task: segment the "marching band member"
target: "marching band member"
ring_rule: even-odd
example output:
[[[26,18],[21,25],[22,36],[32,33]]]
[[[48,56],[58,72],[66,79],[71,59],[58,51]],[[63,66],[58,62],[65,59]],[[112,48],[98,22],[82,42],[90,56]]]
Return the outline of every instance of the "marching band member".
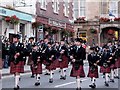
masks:
[[[118,46],[115,53],[115,67],[116,65],[115,74],[115,78],[119,79],[119,74],[120,62],[120,45],[118,45]]]
[[[107,86],[108,88],[109,84],[108,81],[109,83],[109,74],[111,73],[110,64],[110,60],[112,59],[109,48],[108,46],[104,46],[103,48],[104,50],[103,54],[101,56],[101,61],[100,59],[101,67],[101,73],[104,73],[105,75],[105,86]]]
[[[16,33],[13,37],[13,42],[10,46],[10,51],[9,49],[10,57],[10,73],[13,74],[14,74],[15,80],[15,85],[14,90],[17,90],[21,87],[19,87],[20,73],[24,73],[24,60],[23,62],[24,58],[23,60],[24,52],[23,53],[24,49],[24,45],[23,44],[19,42],[20,36],[17,34]]]
[[[71,56],[70,57],[71,61],[72,59],[72,68],[70,76],[72,77],[76,77],[77,85],[77,90],[81,90],[80,83],[80,79],[81,77],[85,77],[85,75],[83,67],[83,61],[86,53],[84,48],[82,46],[82,39],[77,38],[75,44],[74,50],[72,50],[73,52]]]
[[[56,59],[56,50],[52,47],[52,43],[50,42],[48,42],[48,46],[47,55],[47,60],[48,58],[47,62],[49,63],[46,67],[46,69],[48,69],[50,73],[49,83],[53,83],[53,69],[54,71],[56,67],[55,66],[54,62]]]
[[[29,42],[27,46],[26,46],[28,53],[28,65],[30,65],[30,68],[32,73],[31,78],[34,78],[35,77],[33,72],[32,61],[32,48],[34,47],[31,47],[35,44],[34,39],[34,37],[30,37],[29,40]]]
[[[41,55],[40,57],[41,53],[40,54],[39,49],[37,45],[38,44],[34,44],[33,46],[32,53],[32,57],[33,65],[32,63],[33,73],[36,74],[36,80],[37,80],[35,84],[35,86],[39,86],[40,84],[40,74],[42,74],[42,64]]]
[[[61,72],[61,74],[60,79],[61,79],[65,80],[66,78],[65,68],[68,68],[68,50],[65,44],[64,40],[61,40],[59,48],[59,61]]]
[[[95,85],[96,78],[98,78],[99,77],[98,72],[98,64],[100,59],[98,55],[97,56],[97,52],[95,52],[95,47],[91,47],[90,50],[90,54],[89,54],[87,59],[88,59],[89,64],[89,68],[88,77],[90,77],[92,82],[92,84],[88,86],[90,86],[92,88],[96,88],[96,83]]]

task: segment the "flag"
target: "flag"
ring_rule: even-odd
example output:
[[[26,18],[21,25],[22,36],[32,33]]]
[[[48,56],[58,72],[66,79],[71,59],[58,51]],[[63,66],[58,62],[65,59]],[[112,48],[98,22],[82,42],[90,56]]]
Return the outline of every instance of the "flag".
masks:
[[[114,15],[110,12],[109,11],[109,16],[111,16],[115,17],[115,15]]]

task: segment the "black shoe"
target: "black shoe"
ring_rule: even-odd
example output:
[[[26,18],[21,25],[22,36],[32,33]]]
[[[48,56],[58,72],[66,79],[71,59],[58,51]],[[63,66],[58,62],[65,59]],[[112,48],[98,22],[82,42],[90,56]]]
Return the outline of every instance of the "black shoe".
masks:
[[[49,73],[45,73],[44,75],[51,75]]]
[[[32,75],[31,78],[34,78],[36,76]]]
[[[63,80],[66,80],[66,76],[65,77],[64,75]]]
[[[49,79],[49,83],[53,83],[53,79]]]
[[[119,79],[119,76],[115,76],[114,78]]]
[[[110,79],[110,82],[114,83],[115,82],[114,79]]]
[[[89,85],[89,87],[94,88],[92,89],[96,88],[96,86],[94,83],[93,85]]]
[[[17,87],[14,87],[14,90],[19,90],[20,88],[17,84]]]
[[[105,86],[109,87],[109,85],[106,81],[105,84]]]
[[[63,76],[60,76],[60,79],[63,79]]]
[[[66,76],[60,76],[60,79],[66,80]]]
[[[76,90],[81,90],[81,86],[80,88],[76,88]]]
[[[35,86],[39,86],[40,84],[40,82],[36,82],[35,85]]]

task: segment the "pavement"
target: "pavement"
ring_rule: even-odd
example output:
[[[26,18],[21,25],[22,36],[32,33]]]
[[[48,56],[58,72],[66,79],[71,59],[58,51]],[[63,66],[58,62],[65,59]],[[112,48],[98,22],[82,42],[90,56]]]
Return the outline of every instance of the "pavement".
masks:
[[[33,90],[36,89],[53,89],[51,90],[56,89],[54,90],[58,89],[67,90],[65,89],[72,90],[70,89],[75,90],[76,86],[76,79],[72,77],[70,77],[71,66],[68,66],[70,67],[66,69],[66,71],[67,79],[65,80],[60,80],[60,76],[59,69],[55,70],[54,73],[54,81],[53,83],[49,83],[49,80],[50,76],[48,76],[44,75],[45,71],[46,70],[43,70],[43,74],[41,74],[41,80],[40,78],[41,85],[36,87],[37,86],[34,86],[35,81],[36,83],[36,78],[30,78],[31,74],[31,72],[26,73],[22,74],[21,73],[21,78],[20,85],[21,89],[19,90],[24,89],[30,89],[28,90],[33,89]],[[102,89],[103,90],[103,89],[108,90],[118,90],[118,86],[120,86],[118,79],[115,79],[115,83],[110,83],[112,82],[108,83],[111,85],[109,87],[105,87],[104,84],[104,78],[103,78],[101,73],[99,73],[99,78],[96,80],[97,90],[99,89],[100,90]],[[9,89],[14,87],[14,79],[13,75],[6,75],[8,76],[4,76],[2,79],[2,86],[3,90],[6,89],[4,90],[8,89],[9,90]],[[88,71],[88,65],[86,64],[85,63],[84,68],[86,76],[85,78],[81,78],[82,84],[81,82],[81,86],[83,90],[86,89],[91,90],[93,89],[89,88],[89,84],[91,84],[91,79],[87,77]],[[96,90],[95,88],[94,90]]]

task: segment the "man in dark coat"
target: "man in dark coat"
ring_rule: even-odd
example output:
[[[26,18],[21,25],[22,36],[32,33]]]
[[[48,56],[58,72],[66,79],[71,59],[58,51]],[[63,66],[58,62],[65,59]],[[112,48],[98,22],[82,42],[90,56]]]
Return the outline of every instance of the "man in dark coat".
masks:
[[[16,33],[13,37],[13,42],[10,46],[10,51],[9,49],[10,57],[10,73],[13,74],[14,74],[15,78],[15,88],[13,89],[17,90],[21,87],[19,87],[20,73],[24,73],[24,61],[23,56],[24,58],[24,51],[23,53],[24,49],[24,45],[23,44],[19,42],[20,36],[17,34]]]
[[[35,37],[31,37],[30,36],[28,45],[26,45],[28,54],[28,65],[30,65],[30,68],[32,73],[31,78],[34,78],[35,77],[33,72],[32,61],[32,50],[34,43],[35,45],[34,38]]]
[[[70,58],[72,61],[72,67],[73,65],[70,76],[72,77],[76,77],[77,85],[77,90],[80,90],[81,89],[80,84],[80,79],[81,77],[85,77],[85,75],[83,67],[83,61],[86,53],[84,48],[82,46],[82,39],[77,38],[75,44],[76,45],[73,51],[74,53],[73,52],[71,56],[70,54]]]
[[[97,53],[96,51],[95,53],[95,47],[91,47],[90,50],[90,54],[89,54],[87,59],[88,59],[89,64],[89,68],[88,77],[90,77],[92,82],[91,86],[90,84],[89,86],[92,88],[96,88],[96,83],[95,85],[96,78],[98,78],[99,77],[98,72],[98,65],[100,58]]]
[[[58,58],[59,62],[61,71],[61,74],[60,79],[61,79],[65,80],[66,78],[65,68],[68,68],[68,49],[65,44],[65,41],[63,40],[61,40],[59,48],[58,52],[59,50],[59,60]]]

